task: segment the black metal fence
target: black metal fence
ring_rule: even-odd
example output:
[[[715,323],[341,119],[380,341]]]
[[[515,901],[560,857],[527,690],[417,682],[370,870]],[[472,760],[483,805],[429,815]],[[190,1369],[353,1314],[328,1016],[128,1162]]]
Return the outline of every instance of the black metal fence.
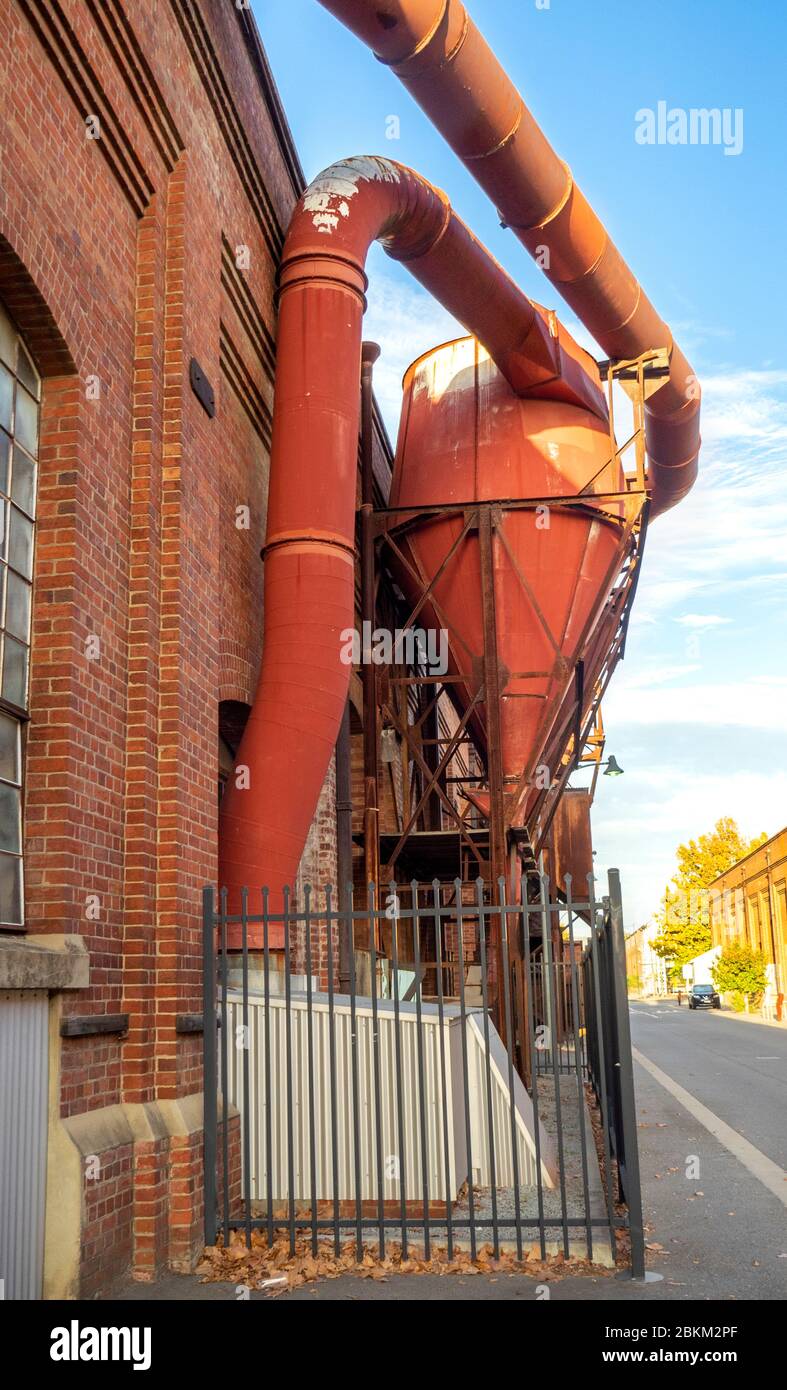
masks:
[[[593,949],[586,951],[583,958],[583,983],[586,998],[601,1001],[587,1011],[587,1043],[588,1073],[597,1102],[607,1121],[604,1127],[606,1169],[609,1174],[615,1169],[618,1181],[618,1201],[626,1205],[629,1213],[634,1271],[639,1278],[644,1274],[644,1234],[641,1205],[641,1192],[623,922],[619,879],[616,870],[610,873],[610,897],[605,902],[605,910],[593,941]]]
[[[314,1254],[328,1241],[338,1253],[346,1242],[384,1254],[393,1241],[407,1253],[477,1251],[573,1255],[614,1264],[621,1227],[630,1230],[632,1272],[644,1273],[644,1251],[619,878],[611,872],[608,897],[596,903],[591,878],[583,901],[553,895],[545,878],[522,878],[518,901],[508,901],[502,879],[494,902],[485,884],[390,885],[358,906],[349,887],[339,907],[330,888],[273,904],[267,890],[243,893],[239,912],[229,913],[225,893],[204,889],[205,1237],[209,1246],[235,1229],[263,1232],[267,1241],[309,1239]]]

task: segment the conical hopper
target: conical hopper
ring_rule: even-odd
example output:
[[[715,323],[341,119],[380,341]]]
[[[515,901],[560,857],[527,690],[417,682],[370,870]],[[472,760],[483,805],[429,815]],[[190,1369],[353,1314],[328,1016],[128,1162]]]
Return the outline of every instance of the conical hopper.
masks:
[[[436,507],[435,513],[404,519],[394,538],[402,559],[392,561],[398,581],[413,606],[428,588],[415,623],[449,630],[452,673],[470,678],[455,686],[464,708],[480,686],[484,648],[484,587],[476,510],[455,505],[500,500],[493,514],[491,567],[500,687],[500,738],[504,786],[516,803],[515,792],[533,780],[557,712],[590,641],[622,563],[624,543],[623,500],[594,500],[594,495],[626,490],[620,463],[612,462],[608,423],[589,411],[566,402],[517,397],[477,340],[466,338],[435,349],[416,361],[407,371],[390,507]],[[483,740],[489,715],[482,701],[472,715]],[[566,501],[584,492],[588,500],[579,505]],[[541,499],[525,507],[512,505],[524,499]]]

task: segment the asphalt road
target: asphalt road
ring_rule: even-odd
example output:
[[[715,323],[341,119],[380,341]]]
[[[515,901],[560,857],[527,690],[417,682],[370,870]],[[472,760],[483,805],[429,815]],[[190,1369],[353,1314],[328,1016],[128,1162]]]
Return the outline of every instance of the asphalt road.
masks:
[[[782,1168],[787,1167],[787,1030],[720,1015],[719,1011],[679,1008],[673,1003],[656,1004],[632,1003],[631,1010],[633,1045]]]

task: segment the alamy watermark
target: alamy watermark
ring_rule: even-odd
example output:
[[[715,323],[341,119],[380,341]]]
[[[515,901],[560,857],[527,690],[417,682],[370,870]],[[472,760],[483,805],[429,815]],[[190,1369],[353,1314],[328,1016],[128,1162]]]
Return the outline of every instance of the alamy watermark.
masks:
[[[442,676],[448,672],[448,634],[446,629],[427,629],[410,627],[403,629],[372,628],[371,622],[365,619],[359,632],[354,628],[344,628],[340,634],[341,647],[340,656],[343,663],[349,665],[379,665],[402,664],[410,666],[425,666],[431,675]]]
[[[664,904],[663,918],[666,925],[679,925],[687,919],[705,926],[714,918],[729,927],[742,917],[744,906],[744,896],[742,888],[679,890],[666,896]]]
[[[151,1327],[105,1326],[82,1326],[77,1319],[71,1319],[68,1325],[58,1326],[51,1331],[50,1358],[54,1361],[86,1362],[91,1361],[131,1362],[134,1371],[150,1369],[151,1363]]]
[[[655,108],[641,108],[635,114],[635,141],[641,145],[710,145],[723,147],[725,156],[736,156],[742,154],[744,142],[744,113],[742,108],[692,108],[670,107],[666,101],[660,99]]]

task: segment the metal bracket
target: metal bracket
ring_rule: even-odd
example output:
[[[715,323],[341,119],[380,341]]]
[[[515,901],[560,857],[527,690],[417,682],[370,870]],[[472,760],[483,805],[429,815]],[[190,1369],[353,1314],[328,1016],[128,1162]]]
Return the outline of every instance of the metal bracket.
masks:
[[[114,1034],[122,1035],[128,1032],[129,1020],[129,1014],[98,1014],[94,1015],[72,1015],[66,1018],[61,1022],[60,1033],[62,1037],[79,1037]]]
[[[197,398],[210,418],[215,418],[215,394],[210,382],[196,359],[192,357],[189,366],[189,376],[192,389]]]

